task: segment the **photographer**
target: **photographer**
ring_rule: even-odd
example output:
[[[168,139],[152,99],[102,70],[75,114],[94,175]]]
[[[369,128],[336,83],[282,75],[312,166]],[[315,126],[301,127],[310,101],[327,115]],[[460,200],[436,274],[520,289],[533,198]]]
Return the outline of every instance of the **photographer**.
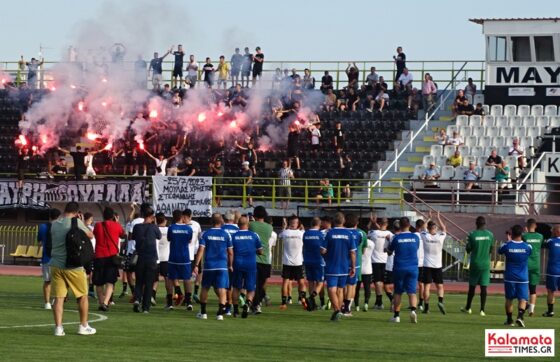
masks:
[[[119,275],[119,268],[121,261],[119,255],[119,238],[125,238],[125,232],[119,222],[119,218],[112,208],[106,207],[103,212],[103,217],[104,221],[96,224],[93,231],[96,242],[94,260],[93,283],[95,285],[99,303],[99,311],[108,311],[110,299],[113,293],[114,285],[118,279]]]

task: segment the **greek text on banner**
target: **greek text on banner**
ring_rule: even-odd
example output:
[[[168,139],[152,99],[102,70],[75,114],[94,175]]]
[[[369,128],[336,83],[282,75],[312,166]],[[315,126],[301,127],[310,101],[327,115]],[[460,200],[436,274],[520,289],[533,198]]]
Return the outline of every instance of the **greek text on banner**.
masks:
[[[212,177],[194,177],[172,176],[152,176],[153,188],[153,201],[156,212],[163,212],[166,216],[171,217],[174,210],[183,210],[188,209],[192,210],[193,217],[209,217],[212,213]]]

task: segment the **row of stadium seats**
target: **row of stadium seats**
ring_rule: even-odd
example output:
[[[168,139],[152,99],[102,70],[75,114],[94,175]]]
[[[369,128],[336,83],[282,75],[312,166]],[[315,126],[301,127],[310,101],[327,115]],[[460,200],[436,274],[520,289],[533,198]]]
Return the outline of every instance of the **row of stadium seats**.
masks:
[[[483,155],[479,156],[470,154],[471,155],[462,155],[462,166],[469,166],[470,163],[473,162],[479,167],[485,166],[487,160],[489,155],[489,152],[488,155]],[[448,156],[440,156],[424,155],[422,165],[429,168],[430,163],[435,163],[437,167],[442,167],[447,165]],[[511,171],[512,170],[517,167],[517,158],[514,156],[505,156],[501,157],[506,161]]]
[[[488,144],[480,144],[473,146],[466,145],[458,146],[447,145],[447,146],[436,145],[432,145],[430,151],[430,155],[433,157],[451,157],[457,148],[462,156],[471,155],[471,156],[480,157],[484,156],[488,157],[493,149],[496,149],[499,156],[504,157],[508,155],[510,146],[506,145],[500,146],[499,147],[492,143]],[[533,149],[529,149],[525,149],[526,156],[532,156],[533,152]]]
[[[464,138],[471,136],[481,137],[485,136],[494,137],[500,136],[507,137],[539,137],[547,131],[544,127],[534,126],[518,126],[514,127],[508,126],[459,126],[451,125],[446,128],[449,135],[456,131]]]
[[[475,127],[480,126],[489,127],[493,126],[502,127],[510,126],[514,127],[521,126],[527,127],[536,126],[543,128],[551,127],[549,128],[560,127],[560,116],[534,116],[530,115],[526,116],[484,116],[484,117],[477,115],[468,116],[464,115],[458,115],[456,121],[456,126],[466,126]]]
[[[443,166],[439,169],[441,176],[438,181],[458,181],[457,183],[451,182],[436,182],[441,189],[464,188],[464,173],[468,170],[468,166],[460,166],[456,167],[450,166]],[[479,181],[485,181],[480,184],[482,189],[489,190],[494,190],[496,186],[492,181],[494,181],[496,170],[493,166],[478,167],[478,172],[482,171]],[[421,188],[425,187],[425,181],[418,181],[419,177],[423,174],[427,167],[423,165],[416,165],[413,176],[414,181],[413,182],[415,188]],[[433,183],[433,181],[426,181],[426,183]]]
[[[493,105],[489,107],[486,105],[482,106],[486,113],[495,116],[512,116],[516,115],[521,116],[525,116],[529,115],[536,116],[547,115],[551,116],[560,115],[558,107],[555,105],[532,105],[534,106],[526,105],[520,105],[518,106],[510,104],[505,105]]]

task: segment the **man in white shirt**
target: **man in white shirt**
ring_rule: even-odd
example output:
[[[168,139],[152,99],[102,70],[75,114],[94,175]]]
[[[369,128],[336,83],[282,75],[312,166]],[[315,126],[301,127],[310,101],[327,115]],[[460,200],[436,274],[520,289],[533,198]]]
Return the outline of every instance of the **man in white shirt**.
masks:
[[[438,231],[438,226],[434,221],[429,221],[427,225],[427,232],[421,233],[421,239],[424,251],[423,283],[424,285],[424,309],[423,313],[429,313],[429,307],[430,289],[432,282],[436,284],[438,299],[438,307],[441,313],[445,315],[446,313],[443,302],[444,293],[442,269],[442,257],[443,247],[446,236],[446,227],[442,220],[438,211],[437,220],[442,231]]]
[[[412,73],[409,72],[408,68],[404,67],[403,72],[398,79],[398,82],[401,83],[403,89],[407,88],[405,87],[410,87],[412,86],[413,78]]]
[[[377,230],[370,230],[368,234],[368,239],[374,243],[374,248],[371,255],[372,275],[373,282],[375,283],[376,301],[373,309],[383,309],[382,297],[383,293],[383,286],[385,278],[386,265],[388,256],[385,250],[385,247],[388,239],[390,240],[393,235],[391,231],[387,230],[388,224],[388,219],[382,218],[378,224],[377,217],[372,216],[370,220],[370,229],[372,226],[377,228]]]
[[[458,146],[465,144],[463,139],[457,131],[453,131],[453,133],[452,137],[448,138],[447,144],[449,145]]]
[[[518,167],[522,169],[525,167],[524,151],[524,147],[519,144],[519,140],[516,136],[513,141],[513,145],[509,148],[508,153],[509,156],[515,156],[517,159],[518,163]]]
[[[421,242],[420,241],[417,256],[418,256],[418,290],[419,296],[418,309],[423,312],[423,304],[424,286],[423,282],[424,260],[424,254],[423,243]],[[426,233],[426,222],[422,219],[418,219],[415,224],[416,230],[416,234],[422,241],[422,233]]]
[[[278,238],[283,242],[283,254],[282,261],[283,265],[282,272],[282,304],[279,308],[286,311],[289,293],[289,284],[293,281],[297,281],[298,285],[299,299],[304,309],[307,309],[306,288],[303,274],[303,239],[304,231],[300,226],[299,219],[294,215],[289,218],[288,223],[288,228],[281,232]]]
[[[189,255],[191,259],[191,263],[193,270],[195,266],[194,261],[197,254],[199,246],[199,242],[202,232],[200,224],[196,221],[192,219],[192,210],[186,208],[183,212],[183,222],[181,223],[191,226],[193,233],[191,241],[189,244]],[[202,269],[199,264],[199,269],[201,272],[198,273],[195,279],[194,293],[193,294],[192,280],[186,281],[185,285],[185,289],[187,294],[192,293],[192,299],[197,303],[199,303],[198,293],[200,285],[202,279]]]
[[[369,300],[371,296],[372,270],[372,255],[375,245],[373,241],[368,238],[366,246],[363,250],[361,264],[361,280],[358,280],[355,293],[354,300],[356,306],[356,310],[359,311],[360,309],[359,299],[360,287],[363,283],[364,293],[364,300],[363,311],[368,311],[369,307]]]

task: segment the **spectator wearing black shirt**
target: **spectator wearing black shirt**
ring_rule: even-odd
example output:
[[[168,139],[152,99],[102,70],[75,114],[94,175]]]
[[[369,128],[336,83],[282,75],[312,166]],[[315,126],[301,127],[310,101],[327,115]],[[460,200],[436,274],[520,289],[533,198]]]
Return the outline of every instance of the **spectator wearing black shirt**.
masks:
[[[307,67],[305,70],[304,68],[303,87],[304,89],[311,90],[315,88],[315,79],[311,74],[310,70]]]
[[[183,69],[184,57],[185,53],[181,44],[179,44],[177,50],[173,52],[174,58],[174,66],[172,76],[172,87],[175,88],[177,87],[181,88],[183,81]],[[177,78],[179,78],[179,83],[177,83]]]
[[[184,165],[179,170],[179,174],[182,176],[193,176],[195,175],[197,171],[193,164],[193,161],[191,157],[186,157],[184,163]]]
[[[349,180],[352,178],[353,165],[352,160],[349,154],[340,155],[339,160],[339,174],[340,178],[344,180],[343,196],[345,197],[347,202],[350,202],[351,196],[351,185]]]
[[[55,175],[65,175],[67,174],[67,170],[66,161],[64,158],[59,158],[61,159],[56,160],[56,164],[51,168],[51,173]]]
[[[253,87],[256,83],[257,79],[261,79],[262,75],[264,59],[264,55],[262,52],[260,47],[256,47],[256,53],[253,59],[254,60],[253,69],[253,77],[252,79],[253,83]]]
[[[85,165],[84,161],[87,153],[81,150],[81,146],[77,146],[75,151],[72,152],[58,147],[58,150],[66,154],[70,154],[73,159],[74,165],[74,173],[76,181],[80,180],[82,176],[85,172]]]
[[[18,184],[19,189],[23,186],[23,182],[25,174],[29,171],[31,165],[31,161],[33,154],[32,149],[27,147],[19,149],[17,162]]]
[[[149,71],[152,70],[152,81],[153,89],[159,91],[161,87],[163,69],[162,71],[162,63],[165,57],[171,53],[172,49],[171,47],[161,58],[158,52],[154,52],[154,56],[149,65]]]
[[[206,62],[203,67],[204,77],[204,81],[210,89],[212,88],[214,81],[214,67],[209,57],[206,57]]]
[[[253,63],[253,54],[250,53],[248,47],[245,47],[244,52],[242,65],[241,70],[241,83],[242,87],[249,87],[249,77],[251,76],[251,72]]]
[[[333,90],[333,79],[331,75],[330,75],[328,71],[326,71],[325,70],[324,75],[321,79],[321,83],[320,90],[324,93],[326,94],[329,89]]]
[[[456,116],[458,111],[458,107],[463,104],[466,99],[468,99],[464,96],[464,92],[463,90],[459,90],[454,100],[454,102],[452,106],[452,112],[453,116]]]
[[[474,114],[474,108],[471,103],[470,105],[467,97],[466,99],[466,96],[462,103],[457,104],[456,112],[460,115],[467,115],[469,116]]]
[[[145,89],[146,87],[147,71],[147,62],[143,59],[142,55],[138,55],[138,57],[134,64],[135,78],[136,83],[139,89],[140,88]]]
[[[473,113],[473,115],[485,116],[485,111],[484,111],[482,103],[477,103],[475,109]]]
[[[374,89],[374,96],[375,96],[382,90],[386,93],[388,90],[388,85],[385,81],[383,76],[381,76],[379,77],[379,81],[376,85]]]
[[[351,63],[348,63],[348,66],[345,71],[347,75],[348,79],[348,88],[352,88],[357,89],[358,87],[359,70],[355,62]]]
[[[406,56],[402,49],[403,48],[399,46],[396,50],[397,51],[397,55],[393,57],[396,67],[396,73],[395,80],[397,81],[402,73],[403,73],[403,71],[406,66]]]
[[[287,151],[288,155],[288,167],[291,167],[292,160],[294,160],[296,164],[296,168],[299,170],[300,169],[299,150],[299,145],[300,127],[296,124],[291,124],[289,128],[288,139]]]
[[[333,138],[333,144],[336,151],[336,152],[340,154],[344,149],[345,132],[343,131],[341,122],[337,121],[335,124],[335,132]]]
[[[360,98],[355,89],[356,88],[351,87],[348,91],[348,109],[352,111],[356,111],[358,103],[359,103],[360,99]]]
[[[231,71],[232,87],[236,85],[239,81],[239,77],[243,63],[243,57],[240,53],[240,49],[239,48],[235,48],[235,52],[232,56],[230,61],[231,67]]]
[[[496,167],[502,163],[502,158],[497,154],[497,150],[496,149],[492,149],[491,153],[487,160],[485,164],[487,166],[491,166]]]

